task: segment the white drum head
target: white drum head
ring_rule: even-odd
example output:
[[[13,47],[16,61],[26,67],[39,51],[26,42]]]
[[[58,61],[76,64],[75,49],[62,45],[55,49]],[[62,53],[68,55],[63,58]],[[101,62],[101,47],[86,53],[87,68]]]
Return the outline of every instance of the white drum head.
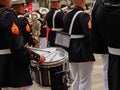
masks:
[[[40,55],[43,55],[47,58],[46,59],[43,64],[46,64],[44,65],[48,64],[52,63],[52,64],[56,63],[61,62],[63,61],[65,57],[68,57],[68,53],[63,49],[61,48],[50,47],[50,48],[39,49],[35,51],[36,50],[32,50]]]

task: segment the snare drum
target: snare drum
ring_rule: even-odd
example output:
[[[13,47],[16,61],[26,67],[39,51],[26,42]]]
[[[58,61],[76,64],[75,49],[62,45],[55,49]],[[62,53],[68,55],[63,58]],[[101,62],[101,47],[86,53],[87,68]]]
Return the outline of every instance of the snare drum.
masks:
[[[34,68],[35,66],[37,70],[34,70],[34,74],[33,76],[35,79],[34,78],[35,82],[36,82],[42,86],[51,86],[52,84],[53,83],[60,86],[61,85],[65,83],[66,83],[66,79],[65,77],[66,73],[69,69],[68,68],[68,54],[64,49],[60,48],[51,47],[49,48],[42,49],[38,50],[40,49],[37,50],[33,49],[33,51],[41,55],[42,53],[46,58],[45,62],[40,65],[36,65],[32,64],[34,65]],[[39,78],[38,76],[39,73]],[[34,63],[36,62],[32,62]]]

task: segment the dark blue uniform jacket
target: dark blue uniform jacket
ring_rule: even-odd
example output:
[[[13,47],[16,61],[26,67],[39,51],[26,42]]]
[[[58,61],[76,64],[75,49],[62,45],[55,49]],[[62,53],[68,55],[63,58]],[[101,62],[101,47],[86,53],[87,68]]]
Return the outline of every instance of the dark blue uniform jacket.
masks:
[[[21,33],[18,22],[18,19],[16,13],[14,13],[11,9],[7,10],[9,9],[6,10],[0,14],[0,87],[18,87],[32,85],[32,81],[29,68],[30,58],[30,53],[32,53],[32,52],[28,50],[28,49],[24,47],[23,39]],[[0,5],[0,13],[5,7],[1,5]],[[2,52],[7,50],[11,52],[10,53],[6,52],[4,53]]]
[[[73,24],[72,33],[70,34],[79,35],[84,35],[85,37],[83,38],[71,39],[70,44],[70,46],[67,51],[68,51],[69,55],[69,61],[72,62],[82,62],[93,61],[95,60],[93,54],[91,50],[90,43],[90,34],[91,30],[88,27],[88,23],[90,19],[90,18],[89,14],[88,14],[84,12],[80,13],[79,13],[76,18]],[[67,32],[69,32],[69,28],[71,23],[71,21],[74,15],[77,11],[83,11],[83,9],[79,7],[75,7],[74,9],[66,14],[64,20],[65,32],[69,33]]]

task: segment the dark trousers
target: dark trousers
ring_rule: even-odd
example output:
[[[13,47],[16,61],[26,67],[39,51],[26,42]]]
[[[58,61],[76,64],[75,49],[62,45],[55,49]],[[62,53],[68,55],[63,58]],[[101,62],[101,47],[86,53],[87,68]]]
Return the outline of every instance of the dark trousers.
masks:
[[[120,90],[120,56],[112,55],[110,53],[109,57],[109,61],[108,74],[108,80],[109,90]]]

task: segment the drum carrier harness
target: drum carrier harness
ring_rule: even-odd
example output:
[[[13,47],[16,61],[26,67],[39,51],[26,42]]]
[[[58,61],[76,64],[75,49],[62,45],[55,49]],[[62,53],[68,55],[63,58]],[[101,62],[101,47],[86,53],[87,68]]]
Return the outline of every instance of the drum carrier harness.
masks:
[[[78,14],[79,15],[81,13],[83,13],[83,11],[77,11],[74,15],[73,17],[69,28],[69,32],[67,33],[66,34],[63,30],[63,32],[57,31],[55,40],[55,44],[56,44],[62,47],[69,48],[70,44],[70,41],[71,39],[84,38],[84,35],[76,35],[72,34],[73,25],[75,20]]]

